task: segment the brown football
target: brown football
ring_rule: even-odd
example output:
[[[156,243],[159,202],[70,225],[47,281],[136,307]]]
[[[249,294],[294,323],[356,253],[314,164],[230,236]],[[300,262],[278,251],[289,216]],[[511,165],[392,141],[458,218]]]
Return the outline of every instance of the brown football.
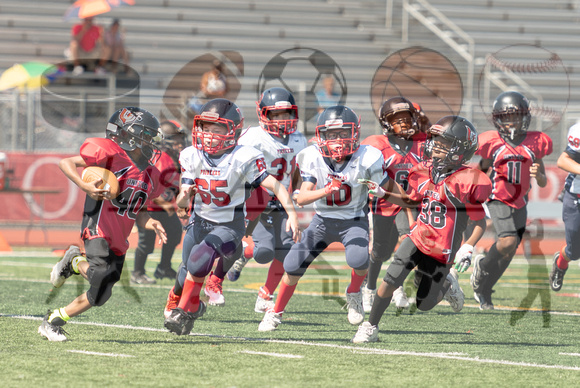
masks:
[[[108,189],[110,192],[110,198],[116,198],[118,195],[120,190],[119,183],[114,173],[107,169],[101,167],[93,166],[89,166],[84,169],[81,177],[84,182],[89,183],[95,180],[102,179],[102,184],[97,188],[102,189]]]

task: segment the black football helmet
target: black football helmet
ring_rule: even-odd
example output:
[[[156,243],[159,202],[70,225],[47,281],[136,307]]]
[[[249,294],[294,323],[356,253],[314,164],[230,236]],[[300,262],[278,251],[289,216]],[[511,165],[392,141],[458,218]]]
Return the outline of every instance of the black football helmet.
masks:
[[[360,145],[360,118],[355,112],[346,106],[340,105],[326,108],[318,117],[316,129],[316,140],[323,156],[332,158],[336,160],[342,160],[347,156],[356,152]],[[330,138],[329,132],[338,129],[347,129],[349,132],[349,136],[345,138],[340,137],[336,138]]]
[[[163,138],[160,144],[160,149],[168,154],[175,159],[178,158],[179,153],[187,146],[187,137],[185,129],[178,121],[172,120],[168,120],[161,122],[160,127]]]
[[[416,116],[417,126],[420,132],[425,133],[427,133],[429,128],[431,127],[431,123],[428,117],[420,105],[414,102],[413,101],[413,105],[414,107],[416,112]]]
[[[432,162],[433,167],[433,171],[439,174],[443,174],[454,171],[461,166],[469,162],[478,148],[478,134],[472,123],[466,119],[460,116],[445,116],[429,128],[428,133],[428,138],[424,146],[424,159]],[[447,154],[444,158],[433,156],[434,151]]]
[[[400,96],[399,96],[388,99],[384,102],[380,108],[379,113],[379,121],[383,129],[383,135],[396,135],[405,138],[409,138],[418,132],[417,117],[417,112],[412,102],[405,98]],[[407,128],[396,133],[392,123],[394,115],[401,112],[407,112],[410,116],[411,121],[407,123]]]
[[[298,110],[293,95],[286,89],[279,87],[274,87],[264,91],[257,103],[257,113],[261,127],[267,132],[278,137],[284,137],[296,131],[298,119]],[[270,113],[273,111],[281,111],[288,111],[291,118],[284,120],[272,119]]]
[[[195,147],[210,154],[214,154],[227,149],[235,147],[240,136],[243,124],[243,116],[239,107],[234,103],[226,99],[220,98],[209,100],[200,109],[200,113],[194,117],[192,132],[193,142]],[[203,132],[202,123],[215,123],[223,126],[227,129],[227,133],[223,135],[207,132]],[[208,145],[203,141],[209,138],[211,144],[215,140],[220,141],[215,145]]]
[[[118,110],[110,117],[106,129],[106,137],[116,142],[124,151],[132,151],[139,149],[150,165],[154,165],[161,153],[157,145],[161,142],[162,136],[158,119],[151,113],[144,109],[136,107],[126,107]]]
[[[527,131],[531,121],[530,105],[528,99],[520,93],[515,91],[508,91],[500,94],[495,100],[493,104],[492,113],[493,122],[496,128],[502,137],[509,137],[512,141],[517,136]]]

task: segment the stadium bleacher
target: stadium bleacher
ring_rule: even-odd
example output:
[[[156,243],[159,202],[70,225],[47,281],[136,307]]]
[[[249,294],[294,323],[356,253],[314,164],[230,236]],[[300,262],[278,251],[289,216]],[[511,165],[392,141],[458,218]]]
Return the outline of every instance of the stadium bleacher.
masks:
[[[117,8],[111,12],[97,17],[97,22],[105,27],[113,17],[120,18],[127,33],[126,41],[131,55],[131,65],[140,75],[144,106],[155,112],[160,111],[161,97],[176,72],[191,60],[208,52],[238,50],[244,59],[244,70],[238,102],[251,122],[254,118],[254,103],[260,75],[266,63],[279,52],[295,47],[314,48],[329,54],[341,67],[348,84],[347,103],[363,116],[363,135],[377,133],[379,129],[370,105],[370,84],[376,69],[391,52],[409,46],[422,45],[439,51],[453,60],[465,81],[467,71],[465,63],[436,36],[416,21],[410,20],[410,42],[401,43],[401,0],[393,0],[393,23],[391,29],[385,28],[385,1],[299,0],[291,2],[276,0],[136,0],[136,6]],[[559,55],[567,69],[570,86],[570,102],[564,101],[562,79],[553,73],[536,77],[532,86],[545,97],[545,101],[556,106],[569,105],[570,111],[580,111],[577,102],[580,96],[580,54],[576,36],[580,29],[580,12],[576,1],[477,0],[468,2],[456,0],[429,0],[433,5],[475,40],[476,78],[480,72],[486,55],[513,44],[527,44],[532,48],[529,53],[519,51],[513,55],[533,55],[533,46],[541,46]],[[3,0],[0,6],[0,71],[20,62],[35,60],[57,63],[64,60],[63,51],[68,45],[71,27],[76,20],[65,21],[62,16],[72,0],[27,1]],[[474,121],[486,126],[484,119],[476,115]],[[554,132],[556,140],[561,136]]]

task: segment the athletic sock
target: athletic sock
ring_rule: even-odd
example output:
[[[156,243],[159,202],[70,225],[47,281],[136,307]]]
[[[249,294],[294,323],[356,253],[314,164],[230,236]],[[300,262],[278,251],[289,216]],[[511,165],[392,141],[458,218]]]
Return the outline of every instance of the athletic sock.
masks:
[[[284,273],[283,263],[275,259],[271,263],[268,272],[267,278],[264,287],[267,291],[269,295],[272,295],[280,283]]]
[[[49,323],[59,326],[62,326],[67,323],[67,322],[70,318],[65,311],[65,308],[61,308],[55,310],[49,315],[48,320]]]
[[[376,289],[376,283],[380,273],[382,266],[383,262],[377,259],[373,259],[371,255],[371,257],[367,277],[367,283],[366,287],[372,290]]]
[[[556,262],[558,268],[562,270],[567,270],[568,268],[569,262],[566,258],[563,252],[565,248],[562,248],[562,249],[559,254],[559,256]]]
[[[371,311],[369,317],[369,323],[374,326],[378,326],[379,323],[385,311],[391,303],[392,295],[385,298],[380,297],[377,293],[374,299]]]
[[[366,274],[364,275],[360,275],[356,274],[355,270],[353,268],[351,271],[351,280],[350,284],[347,289],[346,293],[355,293],[360,292],[360,290],[361,286],[364,281]]]
[[[78,268],[79,263],[84,261],[86,262],[87,260],[85,256],[84,255],[80,255],[78,256],[77,256],[72,259],[71,266],[73,270],[76,274],[79,274],[80,272]]]
[[[281,281],[280,286],[280,290],[277,298],[275,303],[274,310],[275,313],[279,313],[283,312],[287,304],[291,298],[296,288],[297,284],[291,286],[286,284],[284,281]]]
[[[185,282],[184,282],[182,294],[179,302],[178,307],[182,309],[187,312],[194,312],[198,310],[200,298],[199,297],[201,290],[204,284],[202,283],[195,282],[186,278]]]
[[[226,271],[224,267],[225,263],[225,260],[221,257],[220,256],[213,272],[213,275],[221,280],[222,280],[226,277],[227,271],[232,267],[230,266]],[[233,261],[232,264],[233,266]]]

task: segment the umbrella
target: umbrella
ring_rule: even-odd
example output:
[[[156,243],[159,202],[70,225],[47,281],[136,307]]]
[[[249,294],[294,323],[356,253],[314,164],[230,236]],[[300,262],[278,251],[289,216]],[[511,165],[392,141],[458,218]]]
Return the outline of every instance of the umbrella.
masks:
[[[125,5],[133,5],[135,4],[134,0],[78,0],[70,6],[65,13],[64,17],[65,21],[74,18],[85,19],[83,18],[91,17],[111,11],[111,9]]]
[[[6,90],[11,88],[18,87],[37,88],[50,82],[53,76],[58,73],[58,68],[55,66],[47,63],[30,61],[20,64],[16,64],[4,71],[0,77],[0,91]]]

